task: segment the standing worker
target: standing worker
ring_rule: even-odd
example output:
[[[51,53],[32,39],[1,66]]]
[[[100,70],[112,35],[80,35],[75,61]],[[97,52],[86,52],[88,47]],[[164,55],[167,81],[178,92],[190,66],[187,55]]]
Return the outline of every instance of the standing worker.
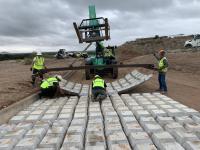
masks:
[[[35,83],[36,77],[38,74],[40,78],[43,79],[43,72],[42,72],[45,68],[45,66],[44,57],[43,57],[41,52],[37,52],[36,57],[34,57],[31,68],[30,69],[32,72],[32,82],[33,86]]]
[[[95,78],[92,82],[92,101],[96,101],[94,100],[99,101],[105,99],[107,95],[106,94],[106,88],[107,86],[105,82],[99,75],[95,75]]]
[[[166,75],[168,68],[168,61],[166,57],[165,56],[166,52],[164,50],[160,50],[159,53],[159,57],[154,53],[155,58],[158,60],[158,70],[157,68],[158,72],[158,76],[159,86],[159,91],[160,91],[164,94],[166,94],[168,89],[167,88],[166,79]]]
[[[59,93],[60,89],[59,87],[59,83],[62,79],[63,78],[59,75],[57,75],[53,77],[50,77],[47,79],[42,80],[42,82],[40,86],[41,93],[39,95],[40,99],[42,97],[47,97],[52,98]]]

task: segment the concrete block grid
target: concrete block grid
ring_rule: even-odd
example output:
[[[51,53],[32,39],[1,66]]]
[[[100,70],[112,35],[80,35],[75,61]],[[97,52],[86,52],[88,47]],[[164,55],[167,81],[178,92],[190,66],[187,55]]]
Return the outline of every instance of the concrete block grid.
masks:
[[[97,102],[89,102],[89,98],[86,96],[81,96],[80,98],[72,96],[68,98],[50,99],[43,99],[37,101],[11,118],[8,124],[4,124],[0,126],[0,149],[4,150],[21,149],[19,150],[28,149],[83,149],[100,149],[104,150],[119,149],[135,149],[140,150],[147,149],[181,149],[195,150],[200,149],[200,117],[198,112],[173,100],[172,99],[158,93],[130,94],[119,95],[115,93],[105,99],[101,104]]]

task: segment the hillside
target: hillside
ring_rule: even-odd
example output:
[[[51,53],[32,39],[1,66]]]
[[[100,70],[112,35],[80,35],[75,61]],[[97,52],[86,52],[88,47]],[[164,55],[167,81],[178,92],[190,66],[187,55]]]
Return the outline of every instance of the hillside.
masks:
[[[180,49],[184,49],[184,42],[192,38],[192,35],[188,35],[190,36],[186,36],[168,37],[167,36],[161,37],[156,36],[154,37],[137,39],[134,41],[129,41],[118,47],[117,51],[118,55],[118,59],[121,60],[128,59],[136,56],[148,54],[151,54],[159,50],[160,49],[164,49],[169,51],[171,50]]]

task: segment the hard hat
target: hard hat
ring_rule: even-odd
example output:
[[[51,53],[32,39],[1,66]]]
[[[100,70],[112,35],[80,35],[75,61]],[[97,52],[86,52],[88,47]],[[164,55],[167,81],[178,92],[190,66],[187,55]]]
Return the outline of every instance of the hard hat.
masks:
[[[160,48],[159,53],[165,53],[165,50],[161,49]]]
[[[37,52],[37,55],[40,56],[43,54],[41,52]]]
[[[61,75],[55,75],[56,78],[60,81],[63,79]]]
[[[99,75],[95,75],[95,78],[100,78],[100,76]]]

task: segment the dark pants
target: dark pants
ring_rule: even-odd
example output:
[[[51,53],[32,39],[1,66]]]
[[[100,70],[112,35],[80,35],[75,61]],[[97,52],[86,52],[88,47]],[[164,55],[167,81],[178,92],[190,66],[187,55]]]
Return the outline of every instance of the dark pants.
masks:
[[[33,69],[32,79],[33,85],[35,83],[36,77],[37,76],[38,76],[42,79],[43,79],[43,75],[42,71],[44,70],[41,70]]]
[[[159,84],[159,88],[162,92],[163,91],[167,92],[166,77],[166,74],[164,73],[159,73],[158,78]]]
[[[57,86],[52,86],[50,87],[45,89],[41,89],[41,92],[39,96],[41,97],[39,98],[43,97],[46,97],[53,98],[55,95],[57,91]]]
[[[104,95],[106,99],[106,93],[105,89],[101,88],[93,88],[92,91],[93,98],[94,98],[95,100],[100,93],[103,97]]]

